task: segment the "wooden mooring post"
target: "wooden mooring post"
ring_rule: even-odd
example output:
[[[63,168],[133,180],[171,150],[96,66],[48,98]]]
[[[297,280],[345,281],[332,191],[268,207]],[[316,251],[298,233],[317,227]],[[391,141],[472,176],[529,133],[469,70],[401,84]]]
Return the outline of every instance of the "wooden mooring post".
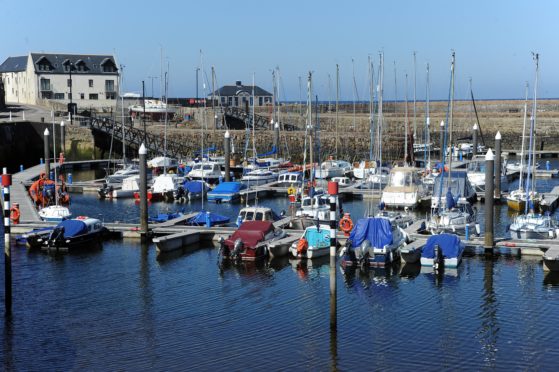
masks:
[[[10,316],[12,312],[12,285],[11,262],[10,231],[11,230],[10,211],[11,208],[10,203],[10,187],[12,184],[12,176],[7,173],[7,168],[3,168],[2,181],[4,203],[4,235],[5,245],[4,249],[5,275],[5,312],[6,316]]]
[[[484,242],[485,254],[493,254],[494,242],[494,223],[493,219],[494,215],[494,155],[491,149],[489,149],[485,157],[485,223]]]

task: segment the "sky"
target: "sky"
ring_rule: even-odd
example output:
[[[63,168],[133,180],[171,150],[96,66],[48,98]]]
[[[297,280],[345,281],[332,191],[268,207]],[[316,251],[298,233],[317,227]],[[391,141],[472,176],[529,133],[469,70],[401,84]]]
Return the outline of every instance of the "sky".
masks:
[[[335,100],[336,63],[339,67],[340,100],[367,100],[369,96],[368,57],[372,59],[375,72],[379,65],[379,52],[384,52],[384,100],[413,98],[415,88],[417,101],[426,98],[426,63],[430,65],[430,99],[445,100],[449,94],[451,52],[456,54],[455,99],[468,99],[470,80],[476,99],[523,98],[527,81],[533,96],[535,73],[532,51],[540,54],[537,98],[559,98],[559,50],[556,39],[559,34],[559,2],[555,0],[518,1],[514,0],[424,1],[402,0],[378,1],[283,0],[279,1],[230,0],[194,1],[97,0],[93,2],[68,1],[0,0],[3,15],[0,30],[3,36],[0,59],[36,52],[91,54],[115,54],[118,63],[123,65],[123,92],[141,92],[141,82],[145,80],[146,94],[160,96],[162,55],[164,70],[169,72],[169,97],[196,97],[196,77],[198,73],[198,95],[211,94],[211,68],[215,68],[216,86],[229,85],[240,79],[245,84],[252,84],[253,75],[256,85],[272,92],[272,70],[278,66],[280,73],[280,100],[298,100],[306,95],[306,81],[309,71],[313,72],[313,93],[322,101]]]

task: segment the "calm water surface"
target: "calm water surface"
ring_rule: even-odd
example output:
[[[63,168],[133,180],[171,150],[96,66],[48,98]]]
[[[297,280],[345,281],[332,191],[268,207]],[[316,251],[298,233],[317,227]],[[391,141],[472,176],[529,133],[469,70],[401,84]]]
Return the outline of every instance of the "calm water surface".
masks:
[[[286,259],[235,266],[219,266],[215,247],[202,246],[155,258],[155,247],[130,240],[105,242],[102,248],[85,253],[53,257],[14,246],[12,259],[14,291],[13,318],[0,321],[2,340],[0,359],[5,370],[347,370],[457,369],[464,370],[521,369],[555,370],[559,351],[559,332],[556,325],[559,315],[559,276],[543,272],[540,258],[519,258],[504,254],[492,259],[481,256],[466,257],[458,270],[448,270],[441,277],[417,266],[402,265],[391,270],[344,271],[336,266],[338,319],[336,332],[330,329],[329,260],[302,262]],[[73,195],[73,214],[102,215],[106,220],[137,221],[138,207],[133,201],[99,202],[94,195]],[[154,203],[149,208],[154,213],[167,208],[193,210],[201,206]],[[210,204],[208,209],[235,216],[240,205]],[[363,203],[355,201],[344,204],[357,218],[365,209]],[[289,208],[285,199],[262,200],[278,210]],[[505,226],[508,219],[506,208],[500,208],[497,217]]]

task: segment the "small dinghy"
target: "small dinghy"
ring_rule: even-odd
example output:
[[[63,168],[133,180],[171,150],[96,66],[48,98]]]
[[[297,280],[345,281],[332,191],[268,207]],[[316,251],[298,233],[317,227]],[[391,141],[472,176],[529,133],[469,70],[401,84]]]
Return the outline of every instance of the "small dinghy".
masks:
[[[441,234],[430,236],[422,249],[421,256],[421,266],[429,266],[438,269],[442,267],[449,268],[456,268],[461,262],[465,246],[458,236],[453,234]]]

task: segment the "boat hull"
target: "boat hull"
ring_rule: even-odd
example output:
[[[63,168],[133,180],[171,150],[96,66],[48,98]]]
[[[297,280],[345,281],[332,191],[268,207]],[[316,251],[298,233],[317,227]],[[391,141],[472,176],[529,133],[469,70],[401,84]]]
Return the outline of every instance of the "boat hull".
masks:
[[[462,259],[462,255],[461,255],[457,257],[448,258],[444,257],[444,267],[447,268],[457,268],[459,264],[460,264]],[[421,266],[427,266],[432,267],[434,264],[434,259],[432,258],[420,257]]]
[[[543,260],[543,267],[545,271],[559,272],[559,257],[546,257],[546,255],[544,255]]]
[[[319,247],[309,246],[306,250],[301,252],[297,252],[297,247],[292,245],[289,249],[289,251],[293,257],[301,259],[306,259],[306,258],[310,259],[324,256],[329,254],[330,248],[329,246]]]

